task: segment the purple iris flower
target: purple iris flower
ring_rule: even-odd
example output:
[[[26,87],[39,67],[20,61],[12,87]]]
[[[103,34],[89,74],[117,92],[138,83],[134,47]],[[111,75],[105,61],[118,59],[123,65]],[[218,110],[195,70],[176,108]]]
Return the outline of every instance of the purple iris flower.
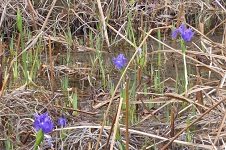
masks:
[[[178,29],[174,30],[172,34],[172,38],[176,38],[177,34],[180,33],[182,38],[183,38],[184,41],[190,41],[194,34],[194,33],[191,28],[186,29],[184,24],[182,24]]]
[[[48,115],[47,111],[46,113],[40,115],[40,116],[36,114],[34,114],[35,119],[34,124],[34,126],[37,132],[38,132],[41,128],[44,133],[48,133],[52,131],[53,129],[53,123],[49,116]]]
[[[216,6],[219,7],[220,7],[219,1],[218,3],[216,0]]]
[[[140,58],[142,55],[142,49],[140,49],[142,48],[138,49],[138,54]]]
[[[113,59],[114,64],[120,69],[121,69],[126,66],[126,59],[123,54],[119,54],[118,57]]]
[[[58,120],[58,125],[59,123],[61,127],[67,126],[66,125],[66,120],[64,118],[60,117]]]

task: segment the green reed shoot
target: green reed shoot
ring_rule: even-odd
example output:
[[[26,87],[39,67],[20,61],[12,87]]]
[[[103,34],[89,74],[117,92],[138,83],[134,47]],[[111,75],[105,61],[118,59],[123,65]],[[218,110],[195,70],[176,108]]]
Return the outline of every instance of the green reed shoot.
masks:
[[[154,86],[155,92],[158,92],[159,86],[159,80],[158,75],[158,71],[155,72],[154,81]]]
[[[127,33],[128,39],[132,41],[136,47],[136,42],[134,34],[131,20],[132,12],[129,12],[127,16],[127,19],[128,21],[126,29]]]
[[[186,47],[183,39],[181,37],[181,46],[183,59],[184,67],[184,79],[185,83],[184,86],[185,92],[187,92],[188,82],[187,70],[186,59]]]
[[[67,91],[68,87],[68,82],[69,80],[68,75],[65,75],[62,80],[62,89],[63,91]]]
[[[72,94],[72,104],[74,109],[78,109],[78,98],[77,91],[74,91],[76,92]],[[74,110],[73,115],[76,115],[78,113],[75,111]]]
[[[210,31],[212,21],[213,20],[209,17],[206,19],[205,25]]]
[[[153,75],[154,77],[153,76],[154,82],[154,87],[156,91],[157,85],[155,85],[155,82],[157,83],[158,82],[154,80],[158,80],[157,79],[157,77],[155,77],[155,74],[153,63],[151,63],[149,71],[149,73],[152,77]],[[151,104],[150,102],[148,107],[151,109],[153,106],[152,102]],[[155,60],[154,59],[154,54],[151,55],[151,60]],[[154,61],[152,61],[152,62],[153,62]],[[151,97],[151,99],[152,99],[152,98]]]
[[[97,37],[96,42],[96,46],[97,50],[96,53],[98,60],[101,73],[102,77],[102,81],[104,86],[104,90],[107,86],[105,71],[103,63],[104,59],[103,61],[101,50],[102,44],[100,41],[100,39],[101,38]]]
[[[126,108],[126,103],[125,105],[126,99],[126,84],[128,83],[125,83],[125,77],[122,82],[121,88],[122,88],[121,96],[123,99],[122,110],[125,110]],[[121,71],[121,75],[123,73],[124,69],[122,69]]]
[[[70,31],[70,27],[68,27],[67,41],[69,46],[71,47],[73,43],[71,29]]]
[[[5,142],[5,148],[9,150],[9,149],[13,149],[13,144],[11,144],[11,141],[7,139]]]
[[[71,48],[70,48],[73,44],[72,35],[70,27],[70,9],[68,9],[68,11],[67,15],[68,13],[67,18],[67,33],[66,38],[68,46],[67,49],[67,65],[68,65],[70,58],[70,56]],[[70,2],[68,2],[68,8],[70,8]]]
[[[25,49],[25,45],[23,36],[23,32],[22,17],[20,11],[19,7],[18,9],[17,7],[17,17],[16,22],[18,31],[19,31],[21,43],[21,47],[22,51]],[[23,53],[22,53],[23,69],[24,74],[26,81],[27,84],[29,81],[28,75],[27,62],[27,53],[25,52]]]
[[[161,65],[161,53],[158,53],[158,67],[160,67]],[[161,41],[161,32],[159,28],[157,31],[158,40]],[[158,50],[161,50],[162,49],[162,45],[159,41],[158,46]],[[159,69],[160,68],[158,68],[158,69]]]
[[[160,86],[160,82],[161,68],[161,53],[158,53],[158,58],[157,62],[158,70],[157,69],[156,73],[154,77],[156,77],[154,79],[154,83],[155,91],[158,92],[156,91],[160,92],[161,87]],[[157,30],[158,40],[162,41],[161,40],[161,34],[160,30]],[[158,50],[161,50],[162,48],[162,44],[160,43],[158,43]]]
[[[31,79],[35,80],[36,78],[37,71],[39,66],[40,66],[40,62],[39,57],[40,51],[42,47],[42,37],[40,37],[39,40],[38,44],[37,42],[37,47],[35,51],[34,52],[34,57],[32,62],[34,62],[32,64],[31,71],[30,75]]]
[[[17,51],[14,50],[14,42],[13,44],[14,39],[14,35],[13,34],[10,42],[10,53],[15,59],[16,57],[16,59],[13,65],[13,75],[14,79],[16,79],[17,81],[19,73],[18,72],[18,66],[17,55],[18,55]]]
[[[114,84],[111,80],[109,81],[110,85],[110,92],[111,96],[115,96],[113,95],[115,88]]]
[[[158,68],[157,72],[157,76],[155,80],[157,80],[155,82],[157,83],[154,83],[159,85],[155,86],[159,88],[155,90],[158,90],[160,93],[161,89],[160,82],[161,82],[160,77],[161,79],[161,59],[162,61],[161,53],[158,53],[158,58],[157,62],[158,60],[157,64]],[[161,41],[161,31],[159,30],[157,30],[158,40]],[[162,44],[160,43],[158,43],[158,51],[162,49]]]
[[[67,53],[66,62],[67,62],[66,64],[67,66],[70,60],[71,51],[71,47],[73,43],[72,40],[72,36],[70,28],[68,26],[68,31],[66,37],[68,45],[67,49]]]
[[[135,0],[129,0],[129,4],[132,5],[135,3]]]
[[[119,128],[116,133],[116,139],[119,143],[119,149],[121,150],[125,150],[126,149],[125,146],[124,142],[122,140],[119,132],[120,132]],[[119,125],[118,124],[118,126],[119,126]]]
[[[136,122],[136,116],[135,118],[136,109],[135,105],[130,105],[130,109],[128,110],[130,110],[129,115],[130,113],[130,120],[131,124],[135,124],[133,123]],[[132,82],[132,87],[130,88],[129,97],[130,98],[133,100],[135,100],[136,88],[136,82]],[[136,81],[137,77],[136,76],[136,72],[134,75],[134,81]],[[130,80],[129,81],[130,83]]]
[[[190,142],[191,142],[191,138],[190,129],[188,127],[187,132],[187,141]],[[187,125],[191,124],[190,123],[190,117],[188,115],[187,120]]]
[[[56,36],[57,35],[56,26],[55,24],[53,27],[53,35]]]

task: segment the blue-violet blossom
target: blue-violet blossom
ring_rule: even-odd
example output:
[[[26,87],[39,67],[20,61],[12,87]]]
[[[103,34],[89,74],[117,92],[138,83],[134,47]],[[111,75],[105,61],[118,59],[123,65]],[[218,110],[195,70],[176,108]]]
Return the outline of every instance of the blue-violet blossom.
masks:
[[[177,34],[180,33],[182,38],[183,38],[184,41],[190,41],[194,34],[194,33],[191,28],[186,29],[184,24],[182,24],[178,29],[174,30],[172,34],[172,38],[176,38]]]
[[[44,133],[48,133],[52,131],[53,129],[53,123],[49,116],[48,115],[47,111],[46,113],[40,115],[40,116],[36,114],[34,114],[35,119],[34,124],[34,126],[37,132],[38,132],[41,128]]]
[[[219,1],[218,3],[216,0],[216,6],[219,7],[220,7]]]
[[[126,65],[126,59],[123,54],[119,54],[118,57],[113,59],[113,61],[117,68],[118,67],[120,69],[124,68]]]
[[[58,117],[58,125],[59,123],[61,127],[67,126],[66,125],[66,120],[64,118],[60,117],[59,119]]]
[[[142,55],[142,49],[140,49],[142,48],[138,49],[138,56],[141,57]]]

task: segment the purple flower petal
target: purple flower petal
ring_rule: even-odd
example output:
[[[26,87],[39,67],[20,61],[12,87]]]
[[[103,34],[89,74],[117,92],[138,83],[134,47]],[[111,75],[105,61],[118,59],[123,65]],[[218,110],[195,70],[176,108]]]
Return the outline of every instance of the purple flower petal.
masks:
[[[180,24],[182,25],[178,28],[180,32],[180,33],[184,33],[186,29],[185,30],[185,25],[184,24]]]
[[[142,49],[140,49],[142,48],[138,49],[138,56],[141,57],[142,55]]]
[[[174,30],[172,34],[172,38],[176,38],[179,31],[177,28],[176,30]]]
[[[118,55],[118,57],[113,59],[113,61],[117,68],[118,67],[120,69],[121,69],[126,66],[126,59],[123,54],[119,54],[121,55]]]
[[[220,7],[219,1],[218,3],[216,0],[216,6],[219,7]]]
[[[174,30],[172,34],[172,38],[176,38],[177,35],[180,31],[181,37],[182,37],[184,41],[190,41],[194,34],[194,33],[191,28],[187,29],[186,29],[184,24],[182,24],[178,29]]]
[[[190,27],[189,29],[188,29],[183,33],[181,33],[181,35],[185,42],[186,41],[190,41],[194,34],[194,33]]]
[[[59,123],[61,127],[67,126],[66,125],[66,120],[64,118],[60,117],[58,120],[58,125]]]
[[[35,128],[37,132],[38,132],[41,128],[44,133],[48,133],[52,131],[53,129],[53,123],[50,119],[50,117],[49,117],[47,112],[45,113],[40,115],[40,116],[36,114],[34,114],[35,119],[34,124],[34,128]]]

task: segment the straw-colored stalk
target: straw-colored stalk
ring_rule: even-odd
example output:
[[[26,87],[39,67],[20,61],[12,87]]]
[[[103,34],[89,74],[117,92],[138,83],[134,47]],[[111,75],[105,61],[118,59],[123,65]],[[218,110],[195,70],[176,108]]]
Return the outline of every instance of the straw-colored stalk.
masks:
[[[50,67],[51,81],[51,87],[53,97],[54,95],[54,80],[53,69],[53,65],[52,52],[51,41],[49,36],[49,57],[50,61],[49,59],[50,63],[49,61],[50,65],[49,63]]]
[[[110,150],[113,150],[116,136],[116,131],[117,133],[119,119],[122,105],[123,98],[120,98],[119,104],[117,112],[117,114],[114,126],[114,131],[112,136],[111,147],[110,145]]]

